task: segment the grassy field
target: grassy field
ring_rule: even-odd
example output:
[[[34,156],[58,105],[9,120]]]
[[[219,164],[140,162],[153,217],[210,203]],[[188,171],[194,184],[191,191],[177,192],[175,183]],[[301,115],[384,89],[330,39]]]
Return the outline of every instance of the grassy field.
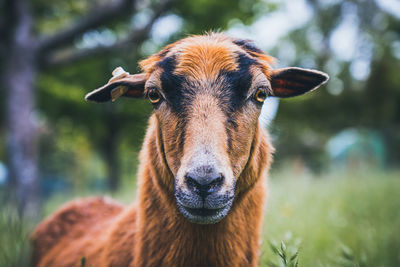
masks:
[[[385,173],[372,171],[350,173],[335,173],[319,177],[305,174],[301,175],[288,172],[273,173],[269,181],[269,196],[265,214],[263,240],[261,259],[261,266],[295,266],[296,259],[300,266],[400,266],[400,172],[389,172]],[[0,266],[27,266],[29,251],[26,240],[32,226],[19,220],[17,215],[9,205],[1,205],[0,210]],[[58,205],[66,200],[66,196],[59,196],[47,201],[45,209],[47,213],[53,211]],[[115,197],[126,203],[130,199],[134,198],[131,190],[118,193]],[[298,255],[293,261],[289,260],[297,251]],[[282,258],[288,259],[286,265]]]
[[[299,266],[400,266],[400,172],[384,173],[370,172],[362,172],[341,174],[337,173],[324,177],[307,177],[306,175],[293,177],[290,173],[275,175],[269,181],[269,194],[264,227],[264,238],[261,261],[261,266],[267,266],[268,260],[277,258],[270,248],[268,240],[276,244],[281,240],[299,250]]]

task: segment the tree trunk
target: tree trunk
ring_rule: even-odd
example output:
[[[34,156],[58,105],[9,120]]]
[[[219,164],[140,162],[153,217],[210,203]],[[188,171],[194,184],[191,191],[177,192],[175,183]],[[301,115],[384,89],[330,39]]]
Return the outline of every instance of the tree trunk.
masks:
[[[115,113],[113,109],[115,107],[109,107],[106,112],[105,117],[105,121],[107,125],[107,134],[103,142],[103,151],[107,169],[107,178],[109,189],[114,192],[119,188],[120,184],[120,178],[121,174],[120,170],[119,151],[118,146],[119,148],[119,132],[117,120]]]
[[[15,1],[15,9],[17,17],[8,48],[8,54],[4,74],[4,80],[7,92],[6,110],[8,135],[7,141],[8,157],[10,172],[11,184],[14,190],[19,212],[28,218],[35,219],[39,217],[39,202],[37,160],[37,145],[38,129],[35,114],[34,82],[36,73],[35,56],[35,44],[31,32],[32,24],[30,11],[28,5],[25,1]]]
[[[107,144],[105,144],[105,151],[106,149],[105,157],[108,173],[108,177],[107,177],[109,189],[114,192],[115,191],[119,188],[120,184],[120,166],[118,156],[118,145],[117,138],[115,138],[114,134],[111,134],[111,138]]]

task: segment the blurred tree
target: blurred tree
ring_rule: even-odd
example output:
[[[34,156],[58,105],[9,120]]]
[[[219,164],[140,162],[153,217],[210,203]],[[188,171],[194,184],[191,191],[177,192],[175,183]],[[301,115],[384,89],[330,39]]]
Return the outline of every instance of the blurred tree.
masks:
[[[164,13],[169,7],[170,1],[166,0],[156,4],[152,9],[153,11],[147,23],[140,28],[132,28],[126,33],[124,38],[109,45],[104,45],[86,49],[78,50],[74,48],[74,41],[81,36],[90,31],[118,20],[124,19],[133,13],[136,8],[135,2],[130,0],[117,0],[107,3],[91,3],[85,6],[77,19],[68,18],[66,23],[62,23],[50,34],[43,34],[38,26],[38,14],[49,12],[49,9],[54,8],[53,12],[64,11],[63,6],[49,5],[45,1],[5,0],[2,1],[0,30],[3,41],[1,45],[1,62],[5,70],[2,74],[3,87],[7,90],[6,97],[7,147],[11,180],[20,212],[30,217],[35,217],[39,208],[38,190],[37,149],[38,127],[36,115],[35,89],[34,89],[37,72],[43,69],[65,64],[91,56],[113,52],[128,46],[134,46],[146,39],[154,21]],[[63,5],[67,5],[77,4],[72,1],[66,1]],[[72,12],[71,17],[75,16]]]
[[[299,157],[310,164],[313,169],[320,169],[328,162],[325,158],[325,143],[334,135],[344,129],[352,127],[370,129],[384,137],[388,151],[388,165],[394,167],[400,163],[400,80],[397,72],[400,67],[400,19],[380,5],[380,1],[326,1],[308,0],[308,6],[312,12],[311,19],[304,25],[292,31],[280,41],[280,46],[276,46],[271,53],[279,58],[286,58],[288,47],[293,47],[294,51],[288,51],[295,56],[286,60],[285,64],[320,69],[332,76],[327,85],[314,93],[300,98],[281,101],[280,110],[276,119],[275,131],[279,136],[277,143],[277,160]]]

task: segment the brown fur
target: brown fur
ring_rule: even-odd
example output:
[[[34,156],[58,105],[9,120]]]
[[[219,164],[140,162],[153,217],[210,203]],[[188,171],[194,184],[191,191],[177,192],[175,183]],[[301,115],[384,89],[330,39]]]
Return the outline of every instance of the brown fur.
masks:
[[[266,196],[265,175],[271,163],[273,149],[265,132],[258,124],[258,112],[255,108],[245,107],[235,114],[237,129],[227,128],[231,133],[232,147],[228,150],[227,133],[221,129],[226,118],[213,97],[209,95],[205,86],[204,92],[198,93],[201,97],[193,101],[186,134],[187,138],[182,149],[177,145],[180,135],[178,118],[166,106],[151,116],[145,139],[140,156],[139,185],[138,202],[136,206],[124,208],[119,205],[100,198],[85,199],[68,204],[40,224],[32,235],[34,266],[79,266],[80,258],[85,257],[88,266],[258,266],[260,237],[264,202]],[[227,216],[217,223],[205,225],[191,223],[181,215],[176,205],[174,194],[174,180],[179,167],[185,163],[185,157],[194,151],[196,144],[200,140],[216,146],[216,153],[226,160],[225,164],[230,166],[237,182],[235,198],[232,207]],[[198,36],[188,38],[169,46],[159,53],[140,63],[147,74],[157,80],[156,74],[158,70],[157,63],[168,54],[176,54],[179,62],[175,72],[196,79],[211,80],[221,70],[233,70],[238,69],[234,51],[249,52],[232,43],[230,38],[218,34],[204,37]],[[260,57],[261,72],[269,72],[270,58],[266,56]],[[211,139],[209,134],[210,128],[214,134]],[[202,128],[197,125],[207,125]]]

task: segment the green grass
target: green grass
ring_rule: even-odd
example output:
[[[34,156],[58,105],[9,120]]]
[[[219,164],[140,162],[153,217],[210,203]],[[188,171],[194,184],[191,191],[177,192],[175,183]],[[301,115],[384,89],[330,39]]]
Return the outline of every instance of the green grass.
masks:
[[[362,171],[354,173],[334,173],[323,176],[301,175],[288,172],[280,172],[272,174],[268,184],[269,191],[265,214],[262,251],[260,260],[261,266],[296,266],[297,261],[299,266],[400,266],[400,172],[389,172],[385,173],[372,171]],[[29,253],[26,240],[31,227],[26,222],[22,222],[10,205],[1,205],[0,210],[0,266],[26,266]],[[46,203],[46,213],[50,213],[70,197],[58,196],[53,198]],[[114,196],[125,204],[134,198],[133,187],[131,192],[126,190]]]
[[[0,210],[0,267],[10,267],[29,266],[29,247],[28,243],[29,233],[33,226],[26,222],[21,219],[14,206],[7,203],[1,203]]]
[[[261,265],[266,267],[269,260],[276,258],[267,241],[271,240],[276,243],[280,240],[294,244],[299,250],[299,266],[346,266],[342,260],[353,257],[354,266],[400,266],[400,172],[389,173],[359,172],[360,173],[335,174],[324,177],[310,177],[291,174],[278,174],[269,180],[269,193],[264,226],[264,240],[261,261]]]

